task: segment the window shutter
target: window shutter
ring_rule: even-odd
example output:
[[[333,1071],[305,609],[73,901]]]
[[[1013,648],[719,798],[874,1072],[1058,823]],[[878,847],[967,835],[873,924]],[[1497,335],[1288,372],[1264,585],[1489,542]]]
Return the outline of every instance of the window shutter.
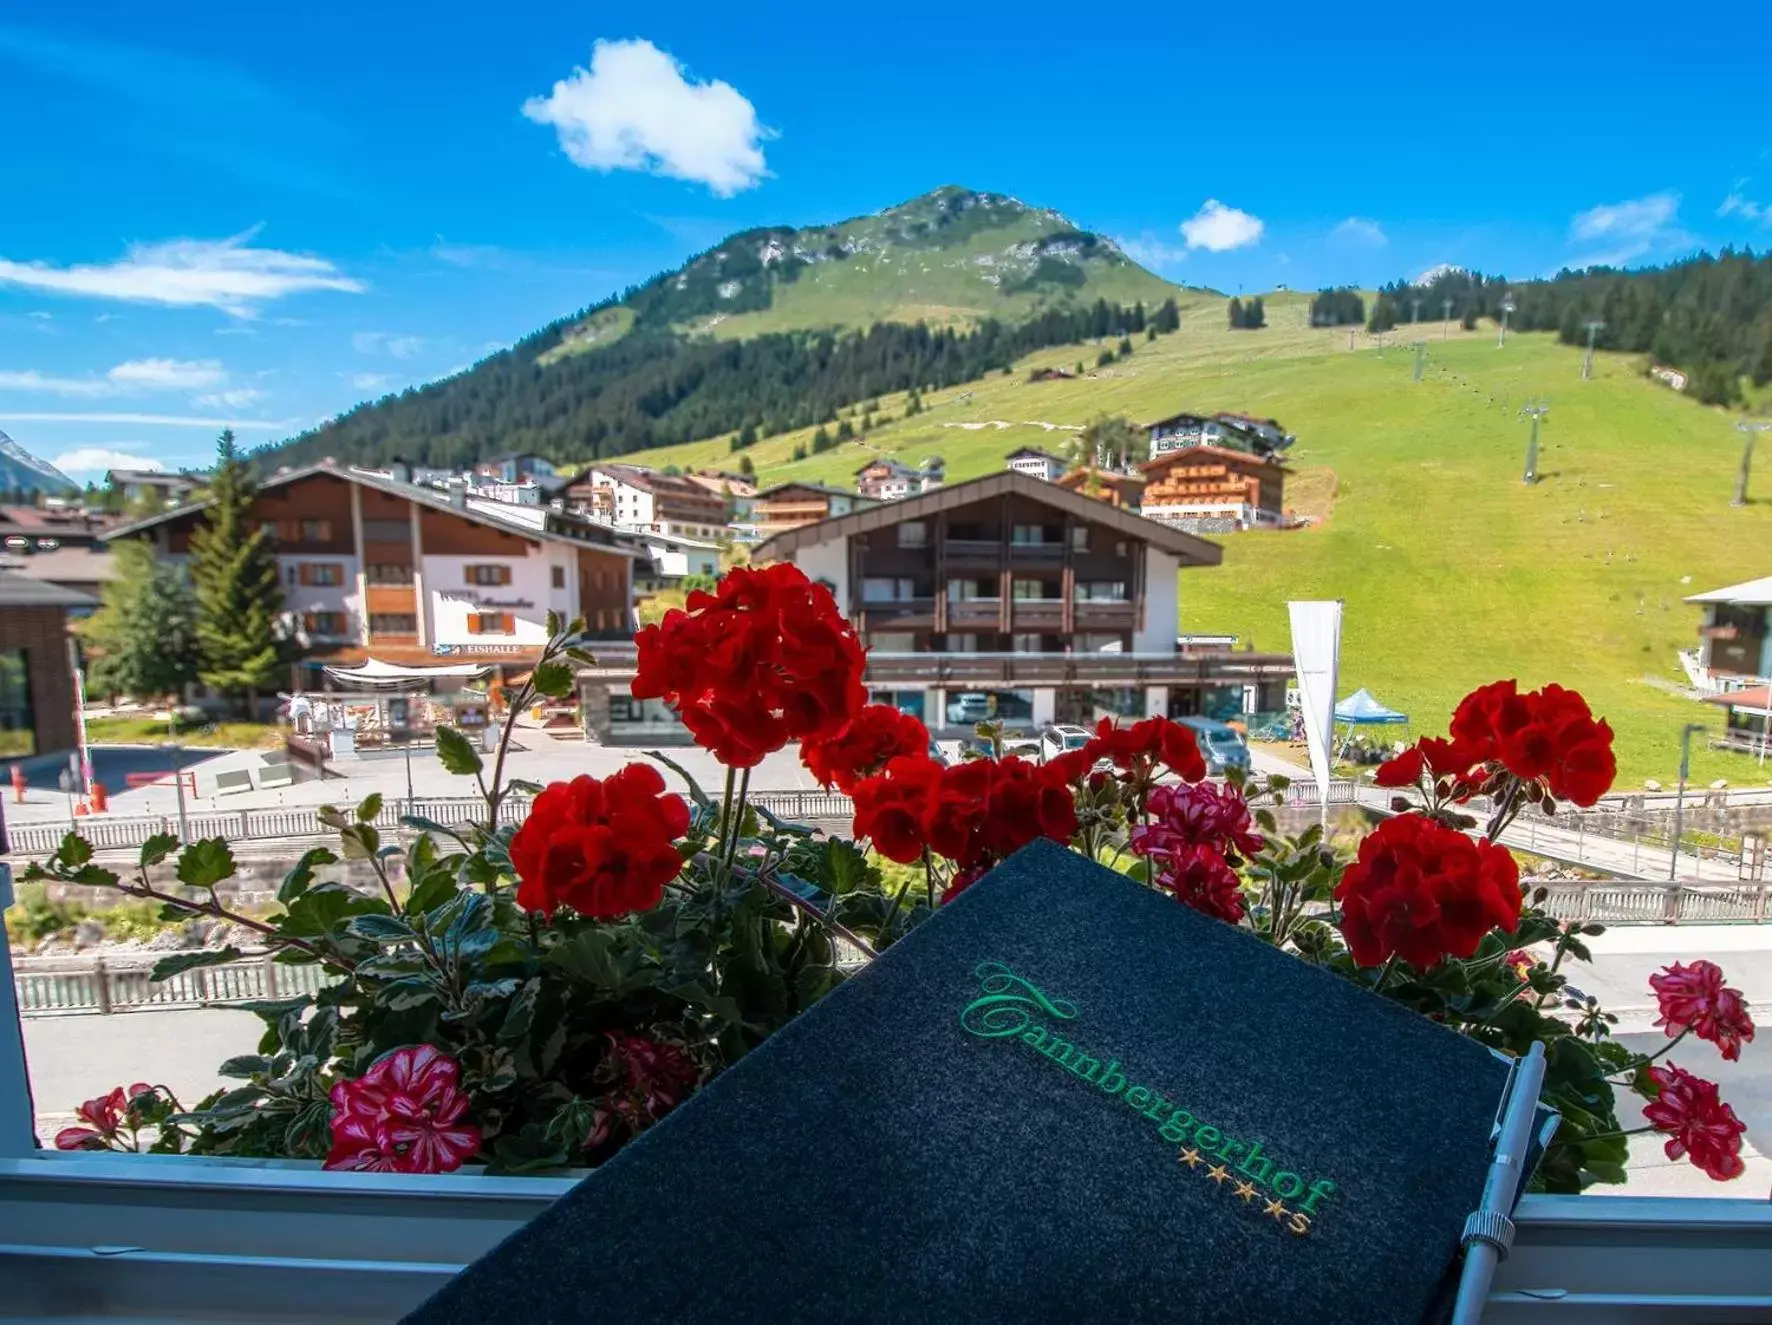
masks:
[[[508,585],[512,583],[513,574],[511,566],[501,566],[499,569],[499,578],[498,583],[501,585]]]

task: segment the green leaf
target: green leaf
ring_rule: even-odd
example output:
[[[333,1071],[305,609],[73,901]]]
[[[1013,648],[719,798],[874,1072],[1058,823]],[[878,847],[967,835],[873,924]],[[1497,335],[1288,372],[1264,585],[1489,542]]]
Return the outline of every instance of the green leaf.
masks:
[[[480,772],[483,766],[480,755],[462,732],[452,727],[439,727],[435,733],[438,756],[445,770],[453,774],[474,774]]]
[[[290,1156],[316,1158],[322,1156],[327,1152],[330,1142],[330,1103],[326,1099],[310,1103],[291,1120],[284,1132],[283,1142],[286,1153]]]
[[[344,926],[348,933],[371,942],[382,943],[411,940],[416,938],[416,933],[406,921],[391,915],[371,913],[353,916]]]
[[[57,858],[63,866],[76,869],[90,861],[93,855],[93,848],[77,833],[70,831],[63,838],[61,845],[56,854]]]
[[[369,795],[360,803],[355,812],[357,822],[361,824],[371,824],[380,813],[383,803],[383,796],[378,792]]]
[[[231,849],[225,839],[217,837],[202,839],[185,848],[178,860],[176,875],[179,881],[189,886],[210,889],[236,872],[236,866]]]
[[[291,870],[286,874],[278,892],[278,901],[286,906],[307,890],[314,882],[314,871],[316,867],[337,863],[338,856],[327,847],[317,847],[306,851]]]
[[[229,946],[219,950],[176,953],[160,958],[153,968],[149,978],[153,982],[161,982],[183,972],[197,968],[222,964],[240,959],[242,954],[239,948]]]
[[[291,1013],[298,1013],[313,1005],[315,997],[309,993],[282,999],[268,1000],[248,1000],[229,1006],[257,1015],[266,1020],[274,1027],[285,1016]]]
[[[324,804],[316,812],[317,817],[323,826],[335,830],[342,830],[350,822],[341,810],[334,806]]]
[[[376,1001],[381,1007],[393,1012],[407,1011],[431,1002],[441,1002],[441,993],[427,976],[414,976],[400,979],[382,987],[377,993]]]
[[[508,1003],[503,1021],[497,1033],[497,1039],[504,1043],[516,1043],[528,1034],[533,1024],[537,1000],[542,982],[536,978],[525,981]]]
[[[236,1056],[225,1060],[216,1070],[217,1074],[223,1077],[249,1079],[254,1076],[269,1073],[271,1069],[271,1060],[269,1056],[258,1054]]]
[[[688,771],[660,751],[650,750],[645,752],[647,757],[658,761],[678,774],[686,783],[693,801],[699,806],[709,806],[713,804],[712,800]]]
[[[561,615],[557,610],[549,609],[545,617],[545,631],[550,640],[560,635],[562,620]]]
[[[506,786],[509,791],[516,792],[531,796],[539,795],[545,788],[543,784],[529,779],[511,778],[506,780]]]
[[[532,684],[537,693],[555,699],[563,699],[572,694],[574,686],[574,674],[572,668],[563,663],[551,661],[537,665],[532,674]]]
[[[356,823],[341,829],[340,836],[345,859],[374,859],[380,847],[379,833],[374,827],[366,823]]]
[[[177,835],[168,833],[152,834],[142,845],[139,858],[139,867],[144,870],[157,866],[170,856],[178,849],[180,843]]]
[[[426,914],[441,906],[458,892],[457,884],[448,869],[438,868],[418,877],[406,901],[404,909],[408,915]]]

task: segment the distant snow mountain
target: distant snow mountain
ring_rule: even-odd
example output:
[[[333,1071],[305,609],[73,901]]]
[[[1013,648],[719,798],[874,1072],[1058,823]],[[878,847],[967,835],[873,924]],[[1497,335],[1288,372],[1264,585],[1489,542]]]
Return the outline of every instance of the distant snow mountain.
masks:
[[[8,490],[41,491],[51,495],[80,490],[80,486],[52,465],[32,454],[4,432],[0,430],[0,487]]]

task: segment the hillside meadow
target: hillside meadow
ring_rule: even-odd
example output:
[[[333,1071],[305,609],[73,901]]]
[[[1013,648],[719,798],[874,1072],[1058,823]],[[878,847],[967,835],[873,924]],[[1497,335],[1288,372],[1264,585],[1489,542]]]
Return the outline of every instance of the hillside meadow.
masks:
[[[1190,298],[1180,332],[1136,345],[1132,358],[1095,371],[1096,345],[1041,352],[1005,376],[925,397],[924,413],[904,419],[902,397],[880,401],[892,419],[859,441],[793,462],[808,433],[763,440],[749,451],[765,483],[808,478],[844,484],[875,453],[915,462],[940,454],[952,483],[1000,468],[1006,453],[1027,444],[1063,453],[1071,429],[1104,412],[1142,421],[1186,408],[1273,415],[1298,435],[1287,504],[1322,518],[1309,530],[1223,536],[1224,565],[1183,575],[1180,590],[1184,630],[1233,633],[1261,650],[1288,649],[1287,600],[1338,597],[1346,601],[1341,693],[1363,686],[1414,717],[1417,732],[1439,733],[1454,702],[1476,684],[1509,675],[1530,686],[1553,680],[1579,687],[1616,729],[1621,787],[1676,777],[1682,723],[1720,724],[1721,711],[1672,693],[1681,678],[1675,651],[1695,645],[1699,612],[1683,596],[1772,572],[1772,454],[1763,458],[1755,503],[1729,506],[1742,447],[1733,416],[1701,406],[1642,377],[1636,357],[1597,355],[1593,380],[1579,379],[1580,352],[1543,335],[1513,335],[1498,349],[1493,326],[1467,333],[1435,323],[1400,327],[1381,343],[1361,333],[1307,328],[1303,295],[1269,295],[1267,331],[1228,332],[1221,299]],[[1760,785],[1772,777],[1744,756],[1695,750],[1693,779]],[[727,438],[637,455],[641,463],[733,466]],[[1529,425],[1518,410],[1531,397],[1547,398],[1537,485],[1520,482]],[[1089,375],[1073,382],[1026,383],[1029,368],[1084,361]],[[1424,380],[1412,381],[1416,339],[1427,344]]]

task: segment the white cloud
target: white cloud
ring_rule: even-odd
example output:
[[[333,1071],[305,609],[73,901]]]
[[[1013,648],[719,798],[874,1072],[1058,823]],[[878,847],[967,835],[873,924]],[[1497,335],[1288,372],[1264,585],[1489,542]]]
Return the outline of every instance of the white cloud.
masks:
[[[350,383],[353,388],[360,391],[381,393],[388,389],[395,380],[392,375],[377,373],[360,373],[351,376]]]
[[[753,104],[724,81],[692,82],[676,59],[645,39],[595,42],[589,68],[575,68],[569,77],[555,83],[549,96],[530,98],[521,109],[534,122],[555,127],[562,150],[577,166],[604,171],[629,169],[703,183],[717,196],[726,197],[757,185],[768,173],[761,144],[776,134],[759,123]]]
[[[199,407],[212,409],[235,410],[245,408],[263,399],[265,392],[256,388],[232,388],[216,392],[199,394],[193,397],[193,403]]]
[[[49,462],[55,468],[69,474],[101,473],[111,469],[127,469],[161,471],[167,467],[159,460],[100,446],[89,446],[74,449],[56,456]]]
[[[40,392],[79,397],[94,397],[162,390],[193,390],[226,382],[227,374],[218,361],[186,361],[156,358],[128,361],[114,366],[103,376],[67,377],[48,375],[35,370],[0,371],[0,390]]]
[[[0,371],[0,390],[43,392],[71,396],[99,396],[112,393],[115,389],[114,384],[103,378],[71,378],[46,375],[35,370]]]
[[[117,412],[34,412],[0,411],[0,421],[56,423],[98,423],[144,426],[226,428],[275,432],[295,430],[298,420],[259,420]]]
[[[1176,265],[1186,260],[1188,250],[1183,246],[1169,243],[1147,231],[1136,237],[1118,237],[1115,241],[1126,255],[1136,262],[1148,268],[1157,268]]]
[[[372,355],[384,352],[394,358],[404,360],[415,358],[426,349],[426,341],[417,335],[402,335],[378,331],[361,331],[352,334],[352,345],[355,352],[366,355]]]
[[[1463,273],[1465,269],[1460,266],[1450,263],[1442,262],[1431,266],[1416,276],[1412,283],[1417,286],[1427,286],[1443,276]]]
[[[1756,203],[1743,195],[1740,191],[1740,184],[1725,197],[1717,212],[1718,217],[1738,215],[1747,221],[1772,224],[1772,205]]]
[[[227,378],[221,363],[214,360],[192,361],[153,358],[124,362],[112,368],[107,375],[110,381],[123,386],[162,389],[197,389],[218,385]]]
[[[1181,223],[1179,228],[1189,249],[1202,248],[1212,252],[1222,252],[1258,244],[1265,226],[1259,218],[1214,199],[1208,199],[1194,216]]]
[[[0,285],[14,285],[52,293],[183,307],[210,306],[240,317],[252,317],[263,303],[302,291],[321,290],[362,293],[365,283],[340,273],[333,263],[317,257],[251,246],[254,231],[220,240],[179,239],[160,243],[131,245],[124,258],[111,263],[56,266],[41,261],[19,262],[0,257]]]
[[[1670,190],[1623,202],[1597,206],[1576,215],[1571,222],[1571,239],[1579,243],[1604,245],[1602,249],[1579,260],[1577,266],[1618,266],[1656,249],[1678,246],[1691,240],[1676,224],[1680,195]]]
[[[1377,221],[1360,217],[1348,217],[1335,226],[1330,233],[1330,240],[1339,244],[1376,247],[1388,244],[1388,238]]]

